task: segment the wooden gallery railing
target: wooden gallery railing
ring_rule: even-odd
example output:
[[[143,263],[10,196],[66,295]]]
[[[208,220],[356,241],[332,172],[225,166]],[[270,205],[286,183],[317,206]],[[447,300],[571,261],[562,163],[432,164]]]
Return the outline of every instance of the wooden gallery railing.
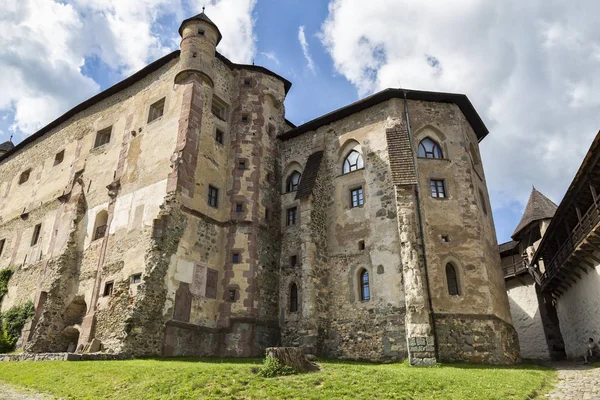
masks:
[[[503,265],[502,267],[505,279],[506,278],[516,276],[522,272],[527,271],[527,261],[525,260],[520,260],[510,265]]]

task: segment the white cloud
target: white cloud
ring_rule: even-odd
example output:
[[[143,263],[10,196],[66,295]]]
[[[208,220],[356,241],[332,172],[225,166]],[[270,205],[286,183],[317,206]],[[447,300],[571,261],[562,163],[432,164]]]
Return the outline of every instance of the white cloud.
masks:
[[[310,54],[309,47],[309,46],[306,39],[304,30],[304,26],[300,26],[299,29],[298,34],[298,38],[305,58],[307,62],[307,67],[314,73],[316,72],[315,65]]]
[[[0,112],[14,122],[11,127],[18,140],[30,134],[98,91],[101,87],[82,71],[91,68],[85,63],[93,58],[104,69],[107,65],[111,70],[94,71],[94,76],[123,78],[178,47],[179,39],[177,28],[183,19],[195,14],[202,4],[197,0],[157,0],[73,0],[67,3],[60,0],[4,0],[0,17]],[[218,50],[234,61],[250,63],[256,50],[252,13],[257,0],[213,0],[212,5],[207,4],[207,14],[220,28],[224,38]]]
[[[279,60],[274,52],[260,52],[261,55],[272,61],[276,64],[278,65],[280,64]]]
[[[361,96],[388,87],[401,86],[416,89],[466,93],[492,132],[482,143],[482,151],[493,202],[496,207],[508,207],[515,200],[525,203],[533,184],[556,201],[560,200],[600,126],[600,79],[597,72],[600,68],[600,27],[595,17],[600,11],[600,3],[590,0],[580,1],[577,7],[559,0],[533,0],[526,2],[492,2],[484,0],[434,0],[426,2],[403,0],[378,0],[367,2],[356,0],[332,0],[329,5],[329,14],[321,29],[321,40],[333,59],[335,69],[356,86]]]

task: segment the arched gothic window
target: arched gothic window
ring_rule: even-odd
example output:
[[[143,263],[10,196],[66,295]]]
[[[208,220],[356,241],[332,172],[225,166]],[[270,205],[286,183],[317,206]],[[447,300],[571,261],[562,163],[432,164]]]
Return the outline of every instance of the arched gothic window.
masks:
[[[370,300],[370,288],[369,275],[367,270],[363,270],[360,274],[360,297],[362,301],[366,301]]]
[[[108,214],[106,210],[101,210],[96,216],[94,227],[93,236],[93,241],[100,239],[104,237],[106,233],[107,224],[108,220]]]
[[[297,285],[293,282],[290,288],[289,308],[290,312],[297,312],[298,310],[298,294]]]
[[[418,150],[418,156],[422,158],[430,158],[439,159],[443,158],[443,154],[440,147],[436,142],[431,139],[427,137],[420,142]]]
[[[446,273],[448,289],[449,294],[453,296],[457,296],[460,294],[459,291],[458,281],[455,267],[450,263],[446,264]]]
[[[364,168],[364,162],[361,154],[354,150],[347,155],[344,161],[343,168],[343,174],[344,174]]]
[[[296,171],[294,171],[288,178],[286,184],[286,192],[290,192],[297,191],[301,177],[301,176],[300,172]]]

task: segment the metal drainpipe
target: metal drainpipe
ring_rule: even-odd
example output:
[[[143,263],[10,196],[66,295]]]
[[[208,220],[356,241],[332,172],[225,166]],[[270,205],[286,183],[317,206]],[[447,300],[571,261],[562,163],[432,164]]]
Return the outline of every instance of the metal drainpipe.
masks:
[[[419,192],[419,185],[418,183],[414,186],[417,205],[417,216],[419,231],[421,237],[424,268],[428,299],[428,303],[431,315],[432,329],[435,343],[434,344],[435,359],[439,361],[439,349],[435,318],[432,302],[431,292],[429,282],[429,277],[426,253],[425,238],[422,220],[422,216]],[[407,131],[410,144],[411,153],[413,156],[413,162],[418,180],[417,165],[416,158],[414,152],[409,117],[407,98],[406,92],[404,89],[404,101],[405,115],[407,127]]]

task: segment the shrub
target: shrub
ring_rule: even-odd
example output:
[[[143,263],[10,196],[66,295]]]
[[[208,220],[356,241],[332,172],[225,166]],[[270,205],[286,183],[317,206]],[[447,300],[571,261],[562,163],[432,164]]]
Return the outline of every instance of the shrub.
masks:
[[[0,353],[9,352],[13,350],[25,324],[34,314],[34,309],[33,302],[29,301],[20,306],[13,307],[4,313],[0,313]]]
[[[295,369],[291,367],[286,365],[282,365],[279,360],[274,358],[266,357],[263,364],[258,372],[259,375],[267,378],[280,376],[293,375],[297,373]]]
[[[8,268],[0,270],[0,303],[1,301],[4,296],[8,291],[8,282],[13,274],[13,270]]]

